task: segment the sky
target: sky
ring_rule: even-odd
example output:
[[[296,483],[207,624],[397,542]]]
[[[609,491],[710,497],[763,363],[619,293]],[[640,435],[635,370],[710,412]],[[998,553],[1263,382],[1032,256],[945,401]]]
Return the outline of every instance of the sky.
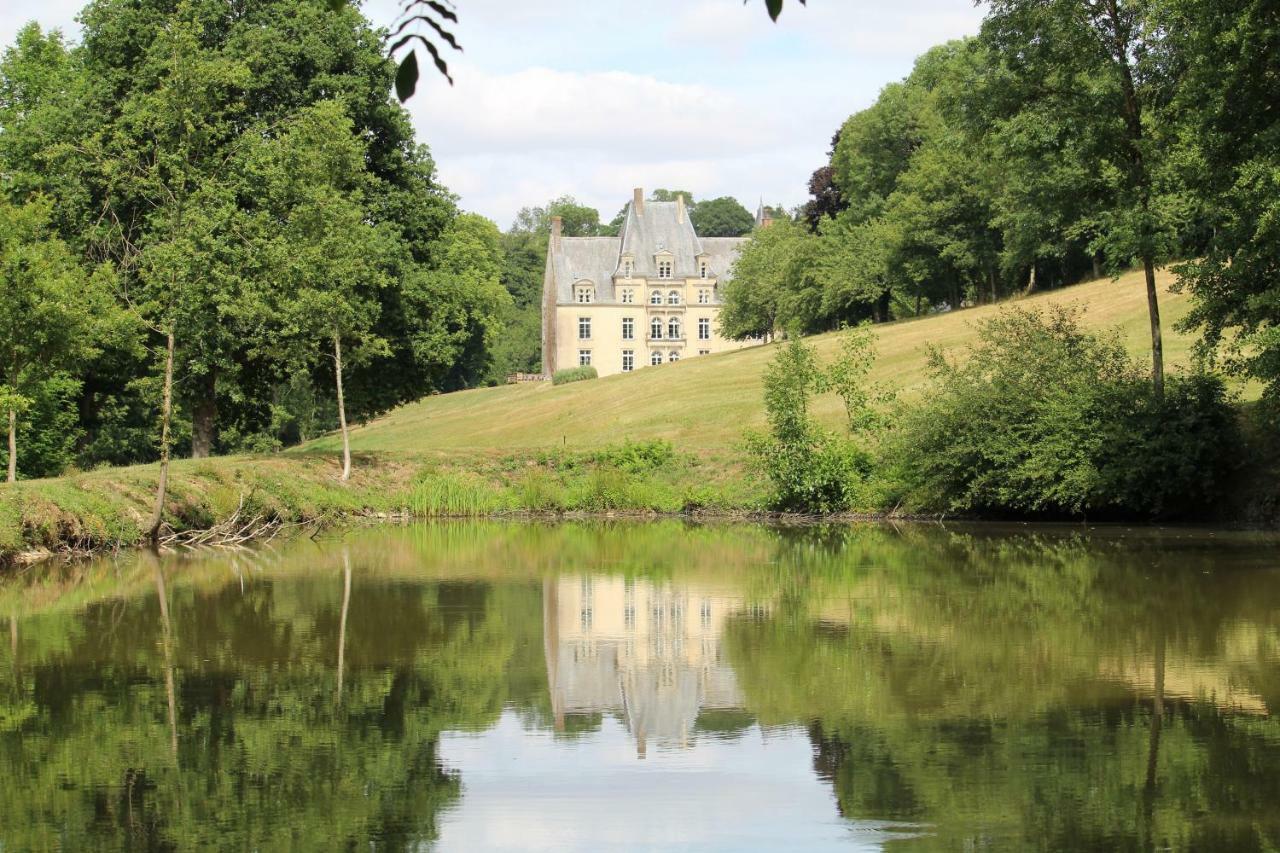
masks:
[[[464,51],[446,56],[455,83],[451,86],[426,63],[417,94],[407,103],[420,139],[431,147],[443,183],[459,196],[461,205],[508,227],[519,209],[567,194],[598,209],[606,222],[629,200],[633,186],[683,188],[699,198],[733,195],[753,211],[758,201],[791,207],[806,200],[808,175],[826,161],[831,136],[848,115],[870,105],[883,85],[906,76],[916,56],[937,43],[976,33],[983,11],[968,0],[809,0],[807,7],[788,0],[777,24],[769,21],[762,0],[507,0],[455,0],[460,20],[452,29]],[[0,42],[8,46],[20,26],[31,19],[77,37],[75,17],[84,0],[0,0]],[[393,21],[399,0],[366,0],[364,11],[377,25]]]

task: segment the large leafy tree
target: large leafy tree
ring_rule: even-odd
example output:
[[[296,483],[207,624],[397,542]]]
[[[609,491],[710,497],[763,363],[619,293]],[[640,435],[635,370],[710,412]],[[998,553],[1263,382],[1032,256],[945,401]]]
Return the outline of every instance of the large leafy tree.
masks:
[[[1280,404],[1280,85],[1280,30],[1274,5],[1233,0],[1167,0],[1163,24],[1172,39],[1181,67],[1185,69],[1168,120],[1179,126],[1178,167],[1189,196],[1203,207],[1211,236],[1195,258],[1178,269],[1180,280],[1193,297],[1186,327],[1202,329],[1204,351],[1225,353],[1227,368],[1263,383],[1265,397],[1274,405]]]
[[[738,237],[748,234],[754,226],[754,216],[739,202],[731,196],[723,196],[698,202],[689,212],[690,219],[698,235],[709,237]]]
[[[1159,182],[1166,150],[1155,137],[1155,119],[1176,72],[1164,60],[1166,31],[1154,17],[1154,3],[1146,0],[993,0],[981,34],[1006,73],[1000,79],[1008,89],[996,96],[1009,118],[1030,111],[1046,133],[1053,134],[1055,125],[1068,127],[1072,136],[1086,139],[1092,168],[1107,183],[1104,201],[1094,213],[1097,230],[1096,244],[1117,267],[1135,258],[1144,268],[1150,320],[1153,385],[1160,394],[1164,384],[1163,347],[1155,269],[1176,251],[1174,227],[1159,199]]]
[[[281,343],[289,361],[309,370],[321,362],[333,377],[342,442],[342,481],[351,477],[351,459],[344,389],[344,359],[360,363],[387,352],[387,342],[375,332],[379,311],[378,292],[390,284],[388,267],[394,243],[389,229],[369,222],[362,190],[365,150],[341,104],[331,100],[300,111],[276,140],[264,146],[252,169],[269,200],[269,208],[257,222],[264,231],[273,231],[270,268],[286,285],[273,295],[284,328]]]
[[[39,199],[19,206],[0,197],[0,343],[0,408],[7,416],[7,480],[14,483],[19,471],[18,425],[20,416],[48,391],[55,379],[68,391],[66,374],[96,351],[104,325],[111,318],[111,297],[104,275],[87,276],[68,247],[51,232],[48,203]],[[36,469],[34,473],[59,473]]]

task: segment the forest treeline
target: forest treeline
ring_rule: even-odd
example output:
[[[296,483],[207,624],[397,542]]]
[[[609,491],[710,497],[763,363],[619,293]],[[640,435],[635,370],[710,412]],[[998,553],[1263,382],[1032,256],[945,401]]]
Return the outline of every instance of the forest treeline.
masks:
[[[1202,332],[1200,352],[1239,375],[1261,381],[1270,400],[1280,396],[1280,20],[1275,3],[1205,0],[994,0],[977,37],[937,46],[920,57],[907,79],[886,86],[872,106],[847,118],[832,139],[828,160],[810,178],[810,200],[792,218],[756,233],[736,265],[721,318],[725,333],[745,339],[783,329],[818,332],[868,320],[883,321],[947,310],[1138,268],[1145,269],[1152,327],[1154,384],[1162,386],[1161,323],[1153,270],[1171,264],[1194,305],[1185,328]]]
[[[339,398],[351,418],[362,419],[409,399],[482,382],[490,365],[490,349],[512,300],[501,284],[503,257],[498,228],[482,217],[459,212],[455,199],[437,179],[429,150],[416,142],[408,115],[390,96],[394,71],[379,32],[354,8],[287,0],[230,6],[218,0],[95,0],[81,12],[82,38],[75,46],[33,24],[23,29],[0,63],[0,338],[0,401],[9,418],[11,475],[48,476],[68,468],[150,461],[168,452],[194,454],[271,449],[333,427]]]
[[[564,216],[568,235],[617,233],[597,212],[567,196],[521,211],[505,234],[486,218],[460,211],[392,92],[396,67],[378,30],[352,5],[274,0],[230,8],[219,0],[94,0],[82,12],[79,44],[29,24],[0,58],[0,345],[0,406],[9,440],[0,452],[11,479],[168,458],[277,449],[429,394],[499,382],[511,371],[536,371],[540,364],[540,297],[551,216]],[[752,216],[734,200],[705,202],[699,215],[717,233],[746,233]]]

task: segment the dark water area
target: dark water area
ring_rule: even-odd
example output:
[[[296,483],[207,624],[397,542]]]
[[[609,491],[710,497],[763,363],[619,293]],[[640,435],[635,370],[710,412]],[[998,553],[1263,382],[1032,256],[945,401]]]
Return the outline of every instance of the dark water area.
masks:
[[[1262,851],[1280,848],[1280,542],[1265,534],[1083,527],[703,526],[669,523],[457,523],[363,530],[250,551],[123,559],[29,569],[0,583],[0,851],[55,850],[1216,850]]]

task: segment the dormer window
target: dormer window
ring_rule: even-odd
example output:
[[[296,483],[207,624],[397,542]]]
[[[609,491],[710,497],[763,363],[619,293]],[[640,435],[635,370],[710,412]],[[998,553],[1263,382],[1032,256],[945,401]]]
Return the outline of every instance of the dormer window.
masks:
[[[594,288],[590,285],[580,285],[575,288],[576,303],[585,304],[594,302]]]
[[[658,290],[651,291],[649,302],[652,305],[662,305],[663,303],[662,293]]]
[[[667,296],[667,301],[669,305],[676,305],[680,304],[680,295],[678,291],[672,289]]]
[[[634,261],[630,258],[623,258],[622,268],[623,276],[628,278],[633,277],[634,271]]]
[[[660,260],[657,262],[658,278],[663,279],[668,279],[672,278],[673,272],[673,260]]]
[[[699,278],[705,279],[709,277],[709,269],[707,261],[703,260],[699,262]]]

